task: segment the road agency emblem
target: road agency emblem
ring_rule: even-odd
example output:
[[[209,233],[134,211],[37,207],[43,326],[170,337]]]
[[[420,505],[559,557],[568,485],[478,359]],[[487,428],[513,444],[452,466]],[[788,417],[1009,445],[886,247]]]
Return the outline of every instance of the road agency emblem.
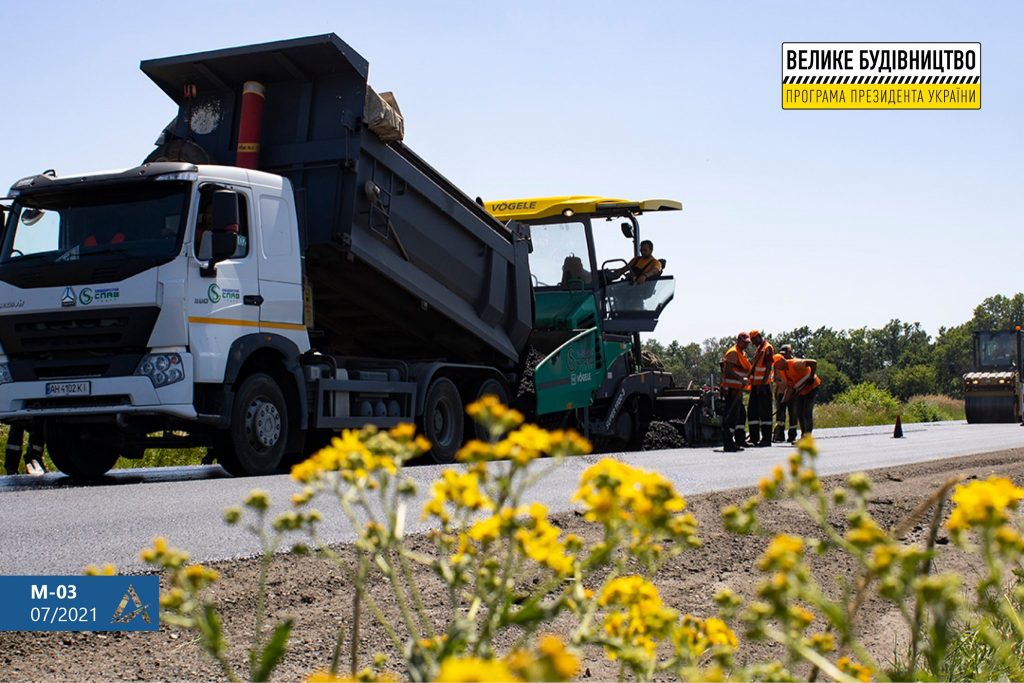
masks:
[[[981,109],[981,43],[782,43],[782,109]]]
[[[127,589],[111,619],[111,623],[118,624],[127,624],[132,622],[135,618],[140,617],[147,624],[152,623],[146,606],[142,602],[139,598],[133,586],[129,585]],[[133,609],[128,610],[129,603],[133,604]]]

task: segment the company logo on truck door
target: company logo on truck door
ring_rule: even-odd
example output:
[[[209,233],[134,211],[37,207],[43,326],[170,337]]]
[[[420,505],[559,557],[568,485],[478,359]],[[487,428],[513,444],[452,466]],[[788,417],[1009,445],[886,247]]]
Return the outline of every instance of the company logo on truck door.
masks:
[[[579,347],[573,346],[568,349],[567,356],[567,365],[570,372],[570,384],[574,386],[579,383],[589,382],[592,381],[593,372],[596,368],[595,361],[595,352],[592,346],[587,345]]]
[[[195,298],[194,304],[215,304],[219,303],[223,300],[226,302],[236,302],[241,300],[240,290],[236,289],[222,289],[215,283],[209,285],[206,298]]]

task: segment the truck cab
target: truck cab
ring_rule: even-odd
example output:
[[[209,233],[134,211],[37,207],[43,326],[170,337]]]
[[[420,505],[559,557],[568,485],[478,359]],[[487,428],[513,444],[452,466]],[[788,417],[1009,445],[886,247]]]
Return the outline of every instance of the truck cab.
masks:
[[[0,302],[7,302],[0,321],[0,418],[45,430],[51,456],[62,470],[83,475],[110,468],[119,456],[142,448],[147,433],[213,427],[224,420],[216,408],[224,402],[224,379],[233,373],[232,356],[253,345],[279,347],[292,359],[310,349],[303,318],[302,276],[292,191],[287,180],[273,174],[225,166],[159,163],[121,171],[58,178],[47,174],[22,179],[14,185],[0,253]],[[276,407],[257,400],[249,428],[255,441],[267,447],[280,420]],[[75,454],[84,447],[92,451],[88,463]],[[284,382],[285,391],[297,399],[294,383]]]

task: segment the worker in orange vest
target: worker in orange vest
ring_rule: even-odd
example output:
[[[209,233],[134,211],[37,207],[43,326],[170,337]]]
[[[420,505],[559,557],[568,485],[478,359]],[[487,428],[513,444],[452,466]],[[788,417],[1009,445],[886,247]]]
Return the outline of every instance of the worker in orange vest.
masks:
[[[743,400],[744,391],[750,381],[751,365],[744,352],[750,343],[750,336],[745,332],[740,332],[737,336],[736,343],[725,353],[722,363],[722,379],[721,386],[725,402],[725,410],[722,423],[723,451],[728,452],[742,451],[745,441],[744,426],[745,420]]]
[[[784,369],[786,364],[779,362],[793,358],[792,347],[785,343],[773,357],[774,375],[775,423],[773,441],[778,443],[786,441],[794,444],[797,434],[797,419],[795,409],[795,402],[787,399],[787,392],[789,388]],[[786,430],[787,416],[788,418],[788,436]]]
[[[772,393],[773,369],[775,349],[763,336],[757,329],[749,331],[750,342],[756,347],[752,362],[750,398],[747,407],[750,445],[757,447],[770,447],[772,442]]]
[[[787,395],[788,399],[795,402],[795,411],[799,424],[802,437],[810,435],[813,430],[813,407],[816,394],[821,384],[821,379],[816,373],[816,360],[810,359],[797,359],[783,359],[784,371],[789,389]]]

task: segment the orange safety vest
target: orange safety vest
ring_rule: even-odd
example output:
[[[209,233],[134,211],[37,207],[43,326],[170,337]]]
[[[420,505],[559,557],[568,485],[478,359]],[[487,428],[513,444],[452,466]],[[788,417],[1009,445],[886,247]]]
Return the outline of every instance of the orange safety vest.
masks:
[[[774,363],[775,350],[769,342],[764,341],[755,353],[752,369],[751,385],[756,386],[771,384],[773,378],[772,370]]]
[[[772,365],[773,365],[775,388],[775,393],[782,394],[785,392],[787,385],[784,369],[784,364],[779,361],[785,361],[784,355],[778,353],[774,353]]]
[[[821,382],[820,378],[816,373],[813,379],[801,384],[804,379],[809,376],[811,371],[809,366],[804,362],[800,360],[789,360],[785,372],[787,382],[800,396],[804,396],[808,394],[814,389],[820,386]]]
[[[639,277],[643,275],[658,276],[661,271],[660,261],[653,257],[645,257],[639,256],[633,258],[628,265],[631,270],[634,277]]]
[[[736,363],[742,371],[749,373],[752,367],[745,354],[740,351],[735,344],[725,354],[722,362],[723,370],[722,387],[726,389],[746,389],[748,380],[742,380],[731,377],[726,377],[725,372],[725,368],[731,354],[735,354],[737,359]]]

